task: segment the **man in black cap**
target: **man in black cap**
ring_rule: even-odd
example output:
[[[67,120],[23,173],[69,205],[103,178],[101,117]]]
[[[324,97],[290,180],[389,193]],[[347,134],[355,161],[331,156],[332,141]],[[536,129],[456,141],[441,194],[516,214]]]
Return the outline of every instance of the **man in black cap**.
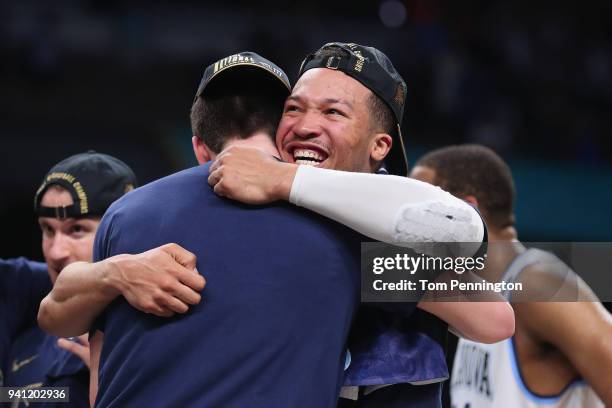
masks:
[[[286,163],[280,163],[248,149],[232,148],[222,153],[212,167],[209,182],[220,195],[253,204],[261,204],[281,199],[306,207],[345,224],[372,238],[401,245],[411,241],[433,241],[442,242],[483,240],[484,234],[475,227],[483,223],[472,208],[435,194],[420,183],[397,177],[382,177],[348,172],[386,172],[406,176],[407,165],[399,127],[402,118],[406,86],[386,56],[376,49],[355,44],[329,43],[305,59],[300,70],[300,77],[285,105],[276,140],[282,158]],[[389,323],[394,320],[371,312],[361,319],[354,337],[353,362],[347,374],[347,386],[372,385],[367,392],[388,384],[440,382],[448,376],[444,353],[446,327],[433,320],[419,317],[405,326],[413,328],[418,324],[428,336],[424,337],[414,330],[402,330]],[[494,342],[508,337],[513,331],[512,311],[507,304],[447,303],[419,303],[420,308],[437,315],[466,337],[486,342]],[[411,389],[410,385],[402,386],[400,391],[414,396],[410,406],[440,404],[439,385]],[[360,406],[383,404],[402,404],[407,398],[398,398],[387,389],[364,396],[359,390]],[[485,313],[497,314],[499,326],[491,327],[483,317]],[[324,169],[347,170],[341,173]],[[296,166],[291,163],[315,166]],[[420,344],[416,338],[426,339]]]
[[[136,179],[130,168],[115,157],[93,152],[87,152],[70,157],[54,166],[45,177],[35,196],[34,207],[42,233],[42,247],[51,283],[55,282],[61,270],[68,264],[80,261],[91,261],[94,236],[101,217],[108,206],[116,199],[135,187]],[[88,406],[88,391],[89,371],[83,360],[63,348],[70,348],[70,340],[62,339],[46,334],[31,322],[32,326],[13,340],[9,359],[12,363],[6,373],[4,384],[12,387],[69,386],[69,399],[73,406]],[[21,311],[16,308],[7,312],[19,315]],[[24,305],[29,309],[37,309],[32,305]],[[7,314],[6,319],[10,320],[11,316]]]
[[[385,55],[377,49],[349,43],[329,43],[305,59],[299,73],[299,79],[285,103],[284,110],[276,135],[276,143],[283,163],[247,148],[233,147],[221,153],[211,168],[210,183],[218,194],[249,203],[258,204],[284,199],[340,221],[364,234],[385,242],[401,243],[409,233],[418,241],[478,241],[484,238],[484,226],[476,211],[463,202],[439,190],[431,189],[421,183],[396,177],[380,178],[361,173],[389,173],[406,177],[407,161],[400,130],[406,91],[406,85]],[[396,225],[397,209],[406,204],[428,204],[426,200],[443,202],[444,206],[433,210],[424,205],[404,214],[412,224],[408,226]],[[327,194],[312,190],[301,190],[323,185],[330,190]],[[365,193],[375,192],[375,203],[364,199]],[[349,173],[325,171],[321,169],[342,170]],[[438,228],[433,228],[432,221],[439,221]],[[250,188],[242,188],[247,181]]]
[[[134,304],[149,313],[165,316],[184,311],[184,304],[198,303],[200,297],[195,291],[203,289],[204,281],[200,275],[193,273],[195,262],[192,254],[177,245],[168,244],[139,255],[124,255],[95,264],[75,261],[91,261],[93,241],[79,240],[80,246],[57,246],[62,250],[50,251],[46,258],[49,275],[54,285],[61,271],[63,279],[69,280],[73,277],[88,287],[88,291],[77,295],[55,292],[56,297],[65,302],[74,302],[79,308],[58,308],[51,299],[43,299],[43,305],[39,319],[42,328],[46,330],[53,324],[53,319],[71,322],[77,313],[81,316],[97,316],[102,308],[95,308],[102,298],[105,302],[121,294]],[[37,192],[35,200],[35,211],[38,216],[57,220],[93,218],[96,228],[101,217],[112,202],[135,187],[135,176],[129,167],[114,157],[93,152],[89,152],[70,157],[53,168],[46,177]],[[64,196],[70,193],[73,205],[49,208],[40,205],[44,194],[50,187],[52,191],[65,188]],[[183,282],[176,282],[158,294],[158,301],[149,305],[152,293],[159,290],[160,283],[170,275]],[[62,342],[72,350],[81,352],[74,344]],[[43,231],[43,247],[45,243],[45,229],[41,223]]]
[[[91,264],[94,235],[102,215],[111,202],[135,187],[135,178],[130,168],[114,157],[93,152],[73,156],[59,163],[48,172],[35,196],[35,209],[43,234],[43,251],[47,264],[30,261],[25,258],[0,260],[0,384],[19,386],[67,385],[73,391],[69,398],[73,406],[87,406],[87,371],[84,365],[89,365],[89,351],[86,335],[72,341],[44,334],[36,325],[36,315],[40,301],[57,281],[66,274],[87,287],[87,292],[75,294],[64,301],[79,304],[80,308],[55,316],[70,322],[77,315],[97,315],[100,311],[95,307],[100,298],[122,294],[137,306],[149,301],[154,292],[159,300],[146,310],[166,317],[183,309],[169,304],[165,299],[172,298],[190,304],[200,300],[196,290],[201,290],[204,284],[203,278],[193,271],[195,264],[194,255],[172,243],[137,255],[123,255]],[[179,276],[185,284],[176,282],[160,292],[160,281],[167,280],[169,276]]]
[[[97,406],[175,406],[330,407],[335,405],[344,363],[344,345],[358,294],[358,235],[324,219],[314,217],[288,205],[251,207],[219,198],[206,184],[210,163],[204,164],[227,146],[251,145],[275,155],[274,132],[280,116],[282,103],[290,91],[287,78],[279,68],[256,54],[244,52],[222,59],[207,69],[192,108],[193,148],[198,161],[203,165],[174,174],[140,188],[113,205],[102,220],[95,250],[95,260],[121,253],[137,253],[166,242],[174,242],[194,252],[198,259],[198,269],[206,272],[208,285],[202,294],[204,301],[185,314],[168,320],[140,313],[121,298],[111,304],[96,325],[104,334],[101,353],[99,332],[92,340],[92,355],[100,355]],[[317,299],[302,294],[318,291]],[[282,247],[283,256],[273,256]]]

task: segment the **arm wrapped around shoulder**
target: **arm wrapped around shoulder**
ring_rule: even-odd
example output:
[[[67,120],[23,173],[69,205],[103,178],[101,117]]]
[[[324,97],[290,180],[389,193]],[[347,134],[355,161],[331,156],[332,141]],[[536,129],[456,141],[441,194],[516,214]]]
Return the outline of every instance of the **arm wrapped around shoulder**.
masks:
[[[482,242],[485,235],[485,226],[478,212],[466,202],[439,188],[423,182],[403,177],[395,176],[337,171],[306,166],[299,166],[291,189],[290,202],[309,209],[343,224],[368,237],[384,242],[401,246],[412,247],[410,243],[429,242]]]

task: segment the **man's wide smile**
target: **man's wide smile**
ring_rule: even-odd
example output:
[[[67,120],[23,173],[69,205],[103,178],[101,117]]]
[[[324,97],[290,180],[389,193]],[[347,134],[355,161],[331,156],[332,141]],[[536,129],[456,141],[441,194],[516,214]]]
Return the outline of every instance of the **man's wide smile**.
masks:
[[[287,147],[287,152],[292,156],[293,160],[296,164],[301,164],[305,165],[318,166],[329,157],[329,153],[325,151],[322,147],[313,144],[291,143]]]

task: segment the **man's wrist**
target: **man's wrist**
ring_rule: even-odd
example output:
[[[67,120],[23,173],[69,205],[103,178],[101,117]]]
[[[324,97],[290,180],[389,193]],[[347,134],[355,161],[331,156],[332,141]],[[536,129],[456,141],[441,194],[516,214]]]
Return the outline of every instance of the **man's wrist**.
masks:
[[[124,255],[118,255],[93,264],[100,269],[100,273],[102,285],[102,289],[109,298],[113,299],[123,293],[124,284],[122,276],[122,272],[120,264],[124,259]]]
[[[274,190],[273,195],[276,199],[281,200],[289,201],[291,190],[296,173],[298,168],[298,164],[286,163],[278,163],[278,177],[273,178],[278,181],[273,186]]]

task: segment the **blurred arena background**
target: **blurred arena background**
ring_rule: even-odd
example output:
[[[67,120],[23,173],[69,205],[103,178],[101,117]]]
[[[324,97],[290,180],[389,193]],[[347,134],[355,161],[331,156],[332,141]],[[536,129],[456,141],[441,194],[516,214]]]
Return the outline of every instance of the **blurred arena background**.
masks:
[[[251,49],[278,63],[294,81],[301,58],[328,41],[350,41],[376,46],[387,53],[405,79],[409,89],[403,131],[409,156],[413,160],[429,149],[453,143],[476,142],[495,148],[512,166],[518,190],[517,220],[521,240],[576,241],[612,240],[612,149],[610,141],[612,128],[612,6],[606,1],[566,2],[393,0],[358,2],[345,0],[292,3],[284,1],[146,1],[58,0],[53,2],[6,0],[0,3],[0,135],[2,143],[0,219],[3,227],[1,257],[26,256],[41,260],[40,235],[32,210],[33,195],[48,167],[69,155],[89,149],[115,155],[133,167],[142,184],[195,164],[191,151],[188,112],[204,67],[214,60],[235,52]]]

